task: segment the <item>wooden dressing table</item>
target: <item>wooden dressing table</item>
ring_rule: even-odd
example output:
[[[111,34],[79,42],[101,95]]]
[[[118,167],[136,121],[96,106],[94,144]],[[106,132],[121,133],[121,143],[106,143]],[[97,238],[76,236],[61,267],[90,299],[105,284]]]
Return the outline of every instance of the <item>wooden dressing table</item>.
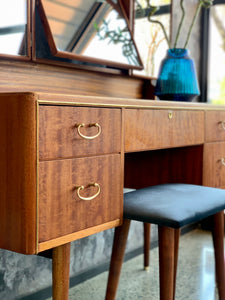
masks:
[[[185,182],[225,188],[225,107],[206,104],[124,99],[101,97],[59,95],[36,93],[0,93],[0,187],[1,191],[0,202],[0,248],[26,254],[36,254],[49,249],[53,249],[53,299],[68,299],[70,243],[75,240],[121,224],[123,212],[123,186],[137,188],[165,182]]]

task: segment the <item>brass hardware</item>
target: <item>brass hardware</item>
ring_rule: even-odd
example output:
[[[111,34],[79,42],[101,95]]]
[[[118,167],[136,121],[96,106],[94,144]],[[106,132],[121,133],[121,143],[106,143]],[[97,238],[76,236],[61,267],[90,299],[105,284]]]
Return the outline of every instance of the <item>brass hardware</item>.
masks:
[[[171,111],[169,111],[168,116],[169,119],[172,119],[173,117],[173,112]]]
[[[97,183],[89,183],[87,187],[87,188],[93,186],[98,188],[98,189],[97,193],[92,196],[88,197],[84,197],[80,195],[80,191],[85,189],[86,188],[82,185],[83,186],[76,186],[75,189],[77,189],[77,193],[78,197],[82,200],[88,201],[92,200],[97,197],[100,193],[100,185]]]
[[[223,166],[225,166],[225,158],[221,158],[220,160]]]
[[[221,121],[220,120],[219,125],[220,123],[224,131],[225,129],[225,121]]]
[[[79,124],[76,124],[77,129],[79,136],[85,139],[89,139],[88,140],[97,138],[101,133],[101,126],[97,123],[91,123],[87,126],[91,127],[95,127],[98,128],[98,131],[96,135],[92,136],[87,136],[81,133],[80,129],[82,129],[80,128],[85,126],[85,124],[83,123]]]

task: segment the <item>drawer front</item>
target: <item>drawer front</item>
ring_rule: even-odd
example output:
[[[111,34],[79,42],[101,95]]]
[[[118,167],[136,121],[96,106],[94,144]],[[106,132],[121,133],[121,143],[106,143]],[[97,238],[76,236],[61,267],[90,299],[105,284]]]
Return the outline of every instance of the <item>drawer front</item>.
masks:
[[[218,142],[214,143],[206,143],[204,146],[203,175],[203,184],[207,186],[218,187],[224,187],[225,185],[225,142]]]
[[[44,160],[60,158],[66,158],[79,157],[89,155],[102,154],[119,153],[121,150],[121,109],[96,108],[76,107],[52,106],[47,106],[41,105],[39,108],[39,154],[40,160]],[[80,124],[86,124],[82,127],[77,125]]]
[[[121,160],[119,154],[95,157],[70,159],[54,161],[43,161],[39,163],[39,242],[43,242],[72,233],[108,222],[122,218],[122,183]],[[82,197],[87,198],[95,196],[93,200],[83,200]],[[86,187],[82,190],[77,189],[76,186],[82,186]],[[97,183],[97,186],[90,186],[89,183]]]
[[[185,146],[204,143],[204,112],[200,111],[161,110],[127,109],[125,112],[125,151],[127,152],[147,150],[165,148]]]
[[[205,136],[206,142],[223,141],[225,141],[225,111],[207,111],[206,114],[206,132]]]

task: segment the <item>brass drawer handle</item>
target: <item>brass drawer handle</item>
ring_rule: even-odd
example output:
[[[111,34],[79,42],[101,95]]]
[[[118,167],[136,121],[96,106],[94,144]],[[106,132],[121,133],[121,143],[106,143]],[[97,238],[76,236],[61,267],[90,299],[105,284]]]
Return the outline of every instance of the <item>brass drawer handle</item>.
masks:
[[[174,112],[170,111],[168,113],[168,118],[171,119],[173,118],[173,113]]]
[[[97,197],[100,193],[100,185],[97,183],[90,183],[87,187],[87,188],[93,186],[98,188],[98,189],[97,193],[92,196],[88,197],[84,197],[80,195],[80,191],[85,189],[85,187],[83,186],[76,186],[75,188],[77,189],[77,193],[78,197],[82,200],[88,201],[92,200]]]
[[[225,166],[225,158],[221,158],[220,160],[223,166]]]
[[[92,127],[96,127],[98,130],[97,134],[93,136],[87,136],[81,133],[80,129],[82,129],[80,128],[85,126],[85,124],[83,123],[81,124],[76,124],[76,125],[78,132],[79,136],[85,139],[89,140],[97,138],[101,133],[101,126],[97,123],[91,123],[87,126]]]
[[[219,125],[220,123],[224,131],[225,129],[225,121],[221,121],[220,120]]]

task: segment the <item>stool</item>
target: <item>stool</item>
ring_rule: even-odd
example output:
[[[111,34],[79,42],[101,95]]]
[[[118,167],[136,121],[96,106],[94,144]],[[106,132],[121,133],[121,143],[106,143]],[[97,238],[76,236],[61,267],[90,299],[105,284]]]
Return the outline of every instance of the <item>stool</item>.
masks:
[[[213,239],[215,258],[215,267],[218,291],[220,300],[225,300],[225,279],[224,256],[224,219],[225,199],[225,191],[220,189],[188,184],[164,184],[145,188],[124,194],[124,220],[123,224],[115,229],[114,239],[106,295],[106,300],[115,300],[126,244],[131,219],[134,220],[158,225],[159,241],[159,263],[160,285],[160,300],[175,300],[175,295],[176,275],[177,265],[180,230],[183,226],[197,222],[212,215],[214,220],[213,233]]]

